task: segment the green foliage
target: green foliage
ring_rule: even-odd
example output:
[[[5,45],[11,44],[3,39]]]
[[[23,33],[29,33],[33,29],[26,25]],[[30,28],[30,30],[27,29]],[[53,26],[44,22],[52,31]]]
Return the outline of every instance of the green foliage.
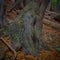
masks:
[[[58,0],[52,0],[52,9],[55,10],[56,10],[57,6]]]

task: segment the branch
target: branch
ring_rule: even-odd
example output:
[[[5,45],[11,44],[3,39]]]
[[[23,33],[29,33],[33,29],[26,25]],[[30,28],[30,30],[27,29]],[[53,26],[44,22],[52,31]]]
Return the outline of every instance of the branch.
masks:
[[[0,39],[10,50],[14,53],[13,60],[15,60],[16,56],[16,51],[5,41],[3,37],[0,38]]]

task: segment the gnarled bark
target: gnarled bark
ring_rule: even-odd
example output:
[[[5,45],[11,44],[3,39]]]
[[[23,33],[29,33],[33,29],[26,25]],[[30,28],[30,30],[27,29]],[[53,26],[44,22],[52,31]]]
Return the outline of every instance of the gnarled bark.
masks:
[[[26,53],[31,54],[35,56],[37,56],[38,52],[42,49],[41,48],[49,50],[49,49],[45,43],[42,38],[42,26],[43,22],[42,21],[44,14],[45,11],[49,2],[49,0],[45,0],[47,1],[43,0],[40,6],[39,5],[38,3],[40,2],[36,2],[35,0],[32,1],[23,9],[19,15],[15,20],[16,21],[14,21],[9,25],[5,28],[4,32],[7,32],[5,34],[10,36],[10,37],[13,44],[12,45],[15,49],[19,48],[18,49],[20,48],[20,44],[21,44],[23,48],[22,47],[22,51],[24,51]],[[34,38],[36,39],[33,39]]]

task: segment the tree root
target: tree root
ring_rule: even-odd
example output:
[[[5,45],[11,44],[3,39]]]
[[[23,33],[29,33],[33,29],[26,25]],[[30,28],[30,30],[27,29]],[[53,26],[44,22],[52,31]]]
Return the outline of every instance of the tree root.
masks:
[[[60,32],[60,24],[56,22],[54,22],[44,18],[43,20],[43,24],[44,24],[51,27],[56,30]]]

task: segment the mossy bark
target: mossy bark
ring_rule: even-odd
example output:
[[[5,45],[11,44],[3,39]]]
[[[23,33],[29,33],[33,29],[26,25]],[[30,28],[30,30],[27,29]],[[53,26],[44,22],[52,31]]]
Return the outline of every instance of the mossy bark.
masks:
[[[17,17],[15,20],[16,21],[14,21],[9,25],[4,28],[5,35],[9,35],[11,39],[10,39],[12,43],[12,45],[14,48],[19,50],[20,48],[20,44],[22,47],[22,51],[23,51],[27,54],[31,54],[35,56],[37,56],[39,51],[43,48],[44,49],[50,50],[49,49],[45,43],[42,38],[42,26],[43,22],[42,21],[44,14],[44,13],[49,2],[49,0],[44,1],[46,0],[44,0],[41,4],[40,7],[38,3],[39,2],[33,1],[31,1],[21,12]]]

